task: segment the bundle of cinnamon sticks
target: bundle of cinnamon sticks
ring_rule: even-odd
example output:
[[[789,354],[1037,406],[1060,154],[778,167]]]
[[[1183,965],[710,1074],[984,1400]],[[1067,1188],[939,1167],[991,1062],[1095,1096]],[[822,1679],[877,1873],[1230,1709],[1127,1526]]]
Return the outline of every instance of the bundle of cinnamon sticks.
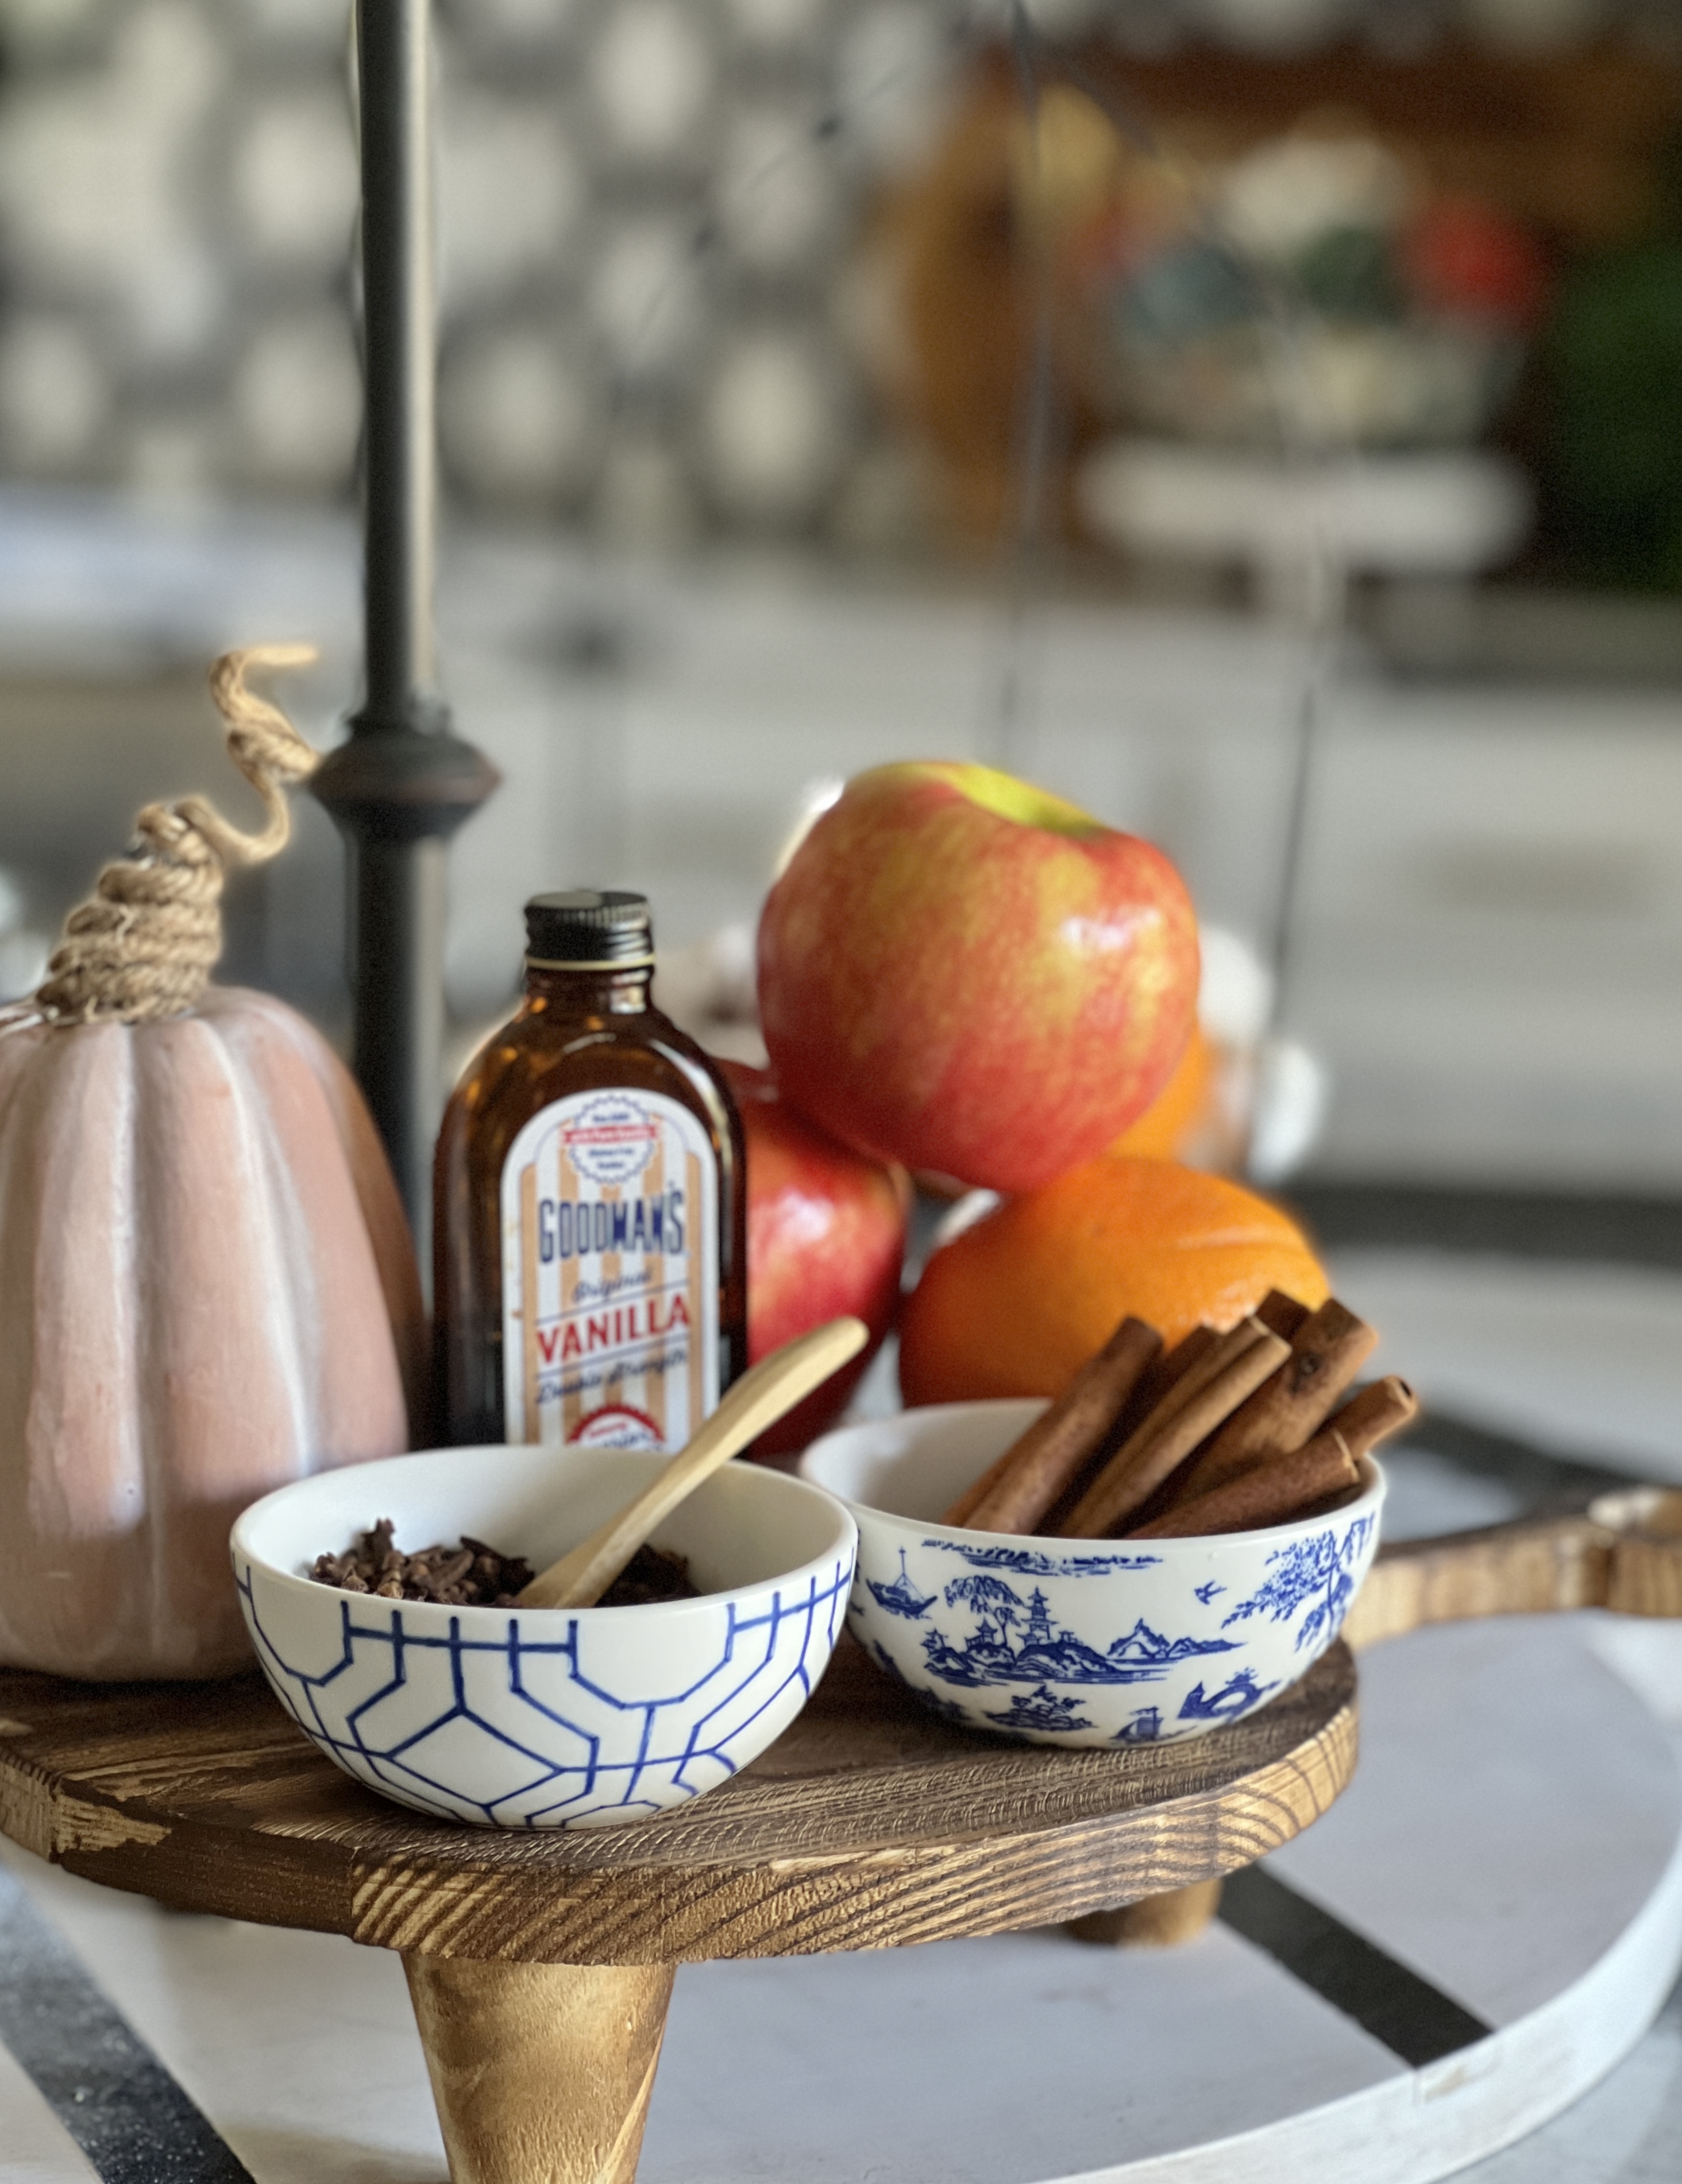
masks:
[[[1314,1310],[1276,1290],[1227,1334],[1201,1325],[1165,1353],[1158,1330],[1128,1316],[1043,1414],[945,1513],[944,1522],[972,1529],[1080,1538],[1190,1536],[1243,1530],[1283,1523],[1334,1503],[1357,1483],[1359,1457],[1411,1422],[1418,1407],[1411,1388],[1392,1375],[1349,1394],[1377,1334],[1334,1298]]]

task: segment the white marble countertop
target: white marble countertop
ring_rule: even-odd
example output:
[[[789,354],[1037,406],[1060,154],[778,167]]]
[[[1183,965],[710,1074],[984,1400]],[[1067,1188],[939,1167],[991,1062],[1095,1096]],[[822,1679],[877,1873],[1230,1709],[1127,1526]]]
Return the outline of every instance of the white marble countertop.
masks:
[[[1000,2121],[967,2153],[918,2141],[900,2085],[904,2059],[923,2047],[970,2054],[1002,2117],[1023,2114],[1020,2087],[1055,2088],[1062,2176],[1171,2148],[1186,2026],[1210,2024],[1212,1995],[1226,1997],[1276,2103],[1353,2098],[1393,2078],[1400,2065],[1376,2040],[1224,1926],[1167,1957],[1081,1948],[1059,1934],[855,1958],[693,1968],[680,1977],[645,2160],[643,2184],[1026,2184],[1054,2173]],[[1364,1760],[1355,1786],[1327,1819],[1270,1863],[1285,1879],[1497,2026],[1543,1997],[1561,1951],[1591,1957],[1628,1913],[1619,1896],[1662,1851],[1682,1751],[1682,1629],[1600,1618],[1426,1633],[1368,1658]],[[5,1869],[262,2184],[442,2184],[443,2159],[398,1960],[332,1938],[176,1914],[100,1890],[6,1848]],[[1384,1325],[1393,1360],[1451,1400],[1439,1454],[1425,1435],[1394,1459],[1393,1534],[1422,1533],[1500,1519],[1534,1490],[1503,1471],[1503,1451],[1527,1439],[1537,1465],[1592,1462],[1682,1479],[1667,1419],[1682,1417],[1682,1273],[1366,1250],[1336,1256],[1338,1290]],[[1461,2173],[1475,2184],[1668,2184],[1682,2167],[1682,1988],[1623,2062],[1564,2114]],[[1521,1748],[1475,1732],[1434,1789],[1421,1752],[1447,1749],[1429,1720],[1481,1680],[1508,1691],[1504,1716],[1540,1707],[1545,1766],[1553,1766],[1551,1705],[1603,1713],[1610,1670],[1631,1726],[1542,1811]],[[95,2173],[26,2076],[0,2048],[0,2137],[8,2184],[86,2184]],[[1146,2073],[1111,2120],[1079,2121],[1083,2054],[1125,2086],[1130,2070]],[[1256,2126],[1236,2063],[1224,2078],[1229,2129]],[[1391,2172],[1375,2157],[1340,2165],[1351,2184]],[[868,2092],[869,2127],[838,2134]]]

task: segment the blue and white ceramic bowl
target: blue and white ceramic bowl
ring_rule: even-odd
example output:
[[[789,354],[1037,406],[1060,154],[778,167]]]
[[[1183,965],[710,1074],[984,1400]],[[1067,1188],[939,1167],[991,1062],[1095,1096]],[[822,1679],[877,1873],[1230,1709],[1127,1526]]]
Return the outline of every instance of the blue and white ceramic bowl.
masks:
[[[798,1713],[824,1671],[841,1627],[858,1542],[853,1519],[827,1494],[789,1476],[729,1462],[670,1514],[655,1543],[686,1556],[703,1598],[637,1607],[578,1610],[450,1607],[344,1593],[306,1575],[321,1552],[341,1553],[381,1518],[393,1519],[398,1546],[411,1551],[467,1534],[542,1568],[577,1544],[639,1491],[668,1459],[659,1453],[489,1446],[407,1455],[316,1474],[272,1493],[243,1513],[231,1537],[234,1570],[254,1646],[271,1686],[317,1747],[359,1781],[422,1813],[479,1825],[526,1828],[606,1825],[643,1818],[705,1793],[760,1754]]]
[[[848,1624],[869,1653],[939,1714],[970,1728],[1051,1745],[1099,1746],[1192,1738],[1238,1719],[1298,1680],[1333,1641],[1376,1551],[1383,1480],[1377,1464],[1364,1459],[1359,1492],[1333,1514],[1265,1529],[1204,1538],[1087,1543],[970,1530],[933,1521],[1046,1407],[1025,1399],[929,1407],[828,1434],[807,1450],[799,1471],[848,1503],[861,1535]]]

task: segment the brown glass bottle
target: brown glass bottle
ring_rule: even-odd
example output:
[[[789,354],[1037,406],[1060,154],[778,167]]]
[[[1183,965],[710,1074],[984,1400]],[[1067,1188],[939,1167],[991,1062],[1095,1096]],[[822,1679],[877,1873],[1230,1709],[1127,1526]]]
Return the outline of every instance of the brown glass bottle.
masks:
[[[438,1142],[434,1178],[435,1302],[439,1398],[448,1444],[522,1440],[651,1447],[680,1446],[746,1363],[745,1154],[739,1117],[715,1063],[651,1004],[652,943],[647,903],[641,895],[582,890],[538,896],[527,905],[526,996],[516,1016],[485,1045],[450,1097]]]

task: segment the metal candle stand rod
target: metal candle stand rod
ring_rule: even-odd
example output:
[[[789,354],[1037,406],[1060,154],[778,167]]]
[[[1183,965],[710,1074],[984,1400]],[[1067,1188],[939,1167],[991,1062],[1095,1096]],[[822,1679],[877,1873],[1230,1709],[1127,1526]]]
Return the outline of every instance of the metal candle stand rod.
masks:
[[[429,0],[357,0],[355,13],[361,186],[360,248],[365,385],[366,695],[346,742],[327,757],[310,785],[345,834],[350,855],[350,970],[354,1012],[353,1064],[390,1157],[425,1265],[432,1142],[437,1120],[444,1027],[443,966],[446,843],[498,784],[499,774],[478,750],[456,736],[435,686],[433,626],[435,491],[435,330],[431,185]]]

